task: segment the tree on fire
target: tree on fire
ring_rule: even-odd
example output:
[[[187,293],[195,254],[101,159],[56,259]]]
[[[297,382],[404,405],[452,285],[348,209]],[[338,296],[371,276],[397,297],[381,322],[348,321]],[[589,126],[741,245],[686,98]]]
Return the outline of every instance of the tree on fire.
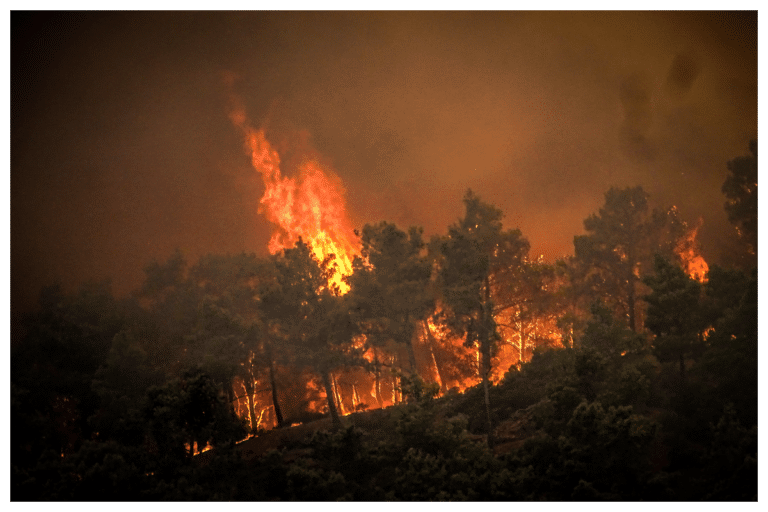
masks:
[[[469,192],[465,198],[466,215],[429,246],[435,261],[425,265],[418,231],[407,234],[386,223],[370,226],[366,261],[358,260],[349,293],[340,296],[328,281],[329,262],[318,262],[304,243],[266,260],[251,255],[207,256],[188,268],[179,252],[163,264],[150,264],[140,301],[114,299],[106,283],[87,285],[70,295],[53,286],[43,291],[38,312],[28,318],[23,339],[11,347],[11,490],[13,500],[114,500],[431,499],[572,500],[576,499],[755,500],[757,491],[757,274],[711,265],[704,284],[691,280],[672,258],[656,259],[656,272],[648,277],[646,328],[657,336],[649,346],[647,335],[629,330],[626,309],[593,305],[590,318],[576,307],[560,319],[573,328],[565,345],[537,347],[520,367],[512,367],[494,387],[487,381],[498,339],[519,334],[500,329],[507,306],[522,320],[558,316],[566,266],[527,261],[527,243],[517,230],[503,231],[500,212]],[[429,323],[443,351],[473,355],[460,338],[477,351],[482,387],[342,419],[333,382],[359,363],[362,369],[360,332],[405,340],[405,330],[431,311],[431,292],[442,309]],[[266,379],[271,365],[284,380],[271,383],[275,403],[279,385],[288,411],[293,401],[285,398],[289,384],[310,395],[309,382],[321,382],[334,424],[348,427],[292,442],[245,464],[231,442],[245,438],[244,418],[254,423],[255,382]],[[681,224],[670,210],[660,228],[654,222],[639,245],[662,251],[676,247],[674,236]],[[248,411],[231,407],[241,380],[247,389]],[[627,269],[618,264],[590,270],[601,278]],[[493,419],[491,447],[477,442],[477,435],[487,431]],[[613,227],[600,241],[618,241],[620,229]],[[584,299],[608,298],[606,288]],[[216,449],[193,457],[206,442]],[[685,365],[684,379],[678,369],[681,355]],[[405,386],[421,384],[404,376]]]
[[[563,308],[558,291],[564,284],[563,276],[556,265],[548,264],[542,261],[531,261],[525,256],[519,265],[512,265],[497,274],[492,283],[493,295],[496,299],[494,315],[498,320],[500,331],[511,345],[515,336],[518,340],[517,349],[519,363],[530,360],[535,349],[547,345],[559,344],[560,334],[557,328],[557,320],[563,313]]]
[[[480,358],[478,372],[482,379],[489,437],[492,433],[489,397],[489,382],[493,353],[499,337],[494,311],[494,298],[492,292],[492,280],[504,269],[519,266],[530,245],[518,229],[504,231],[501,222],[502,212],[493,206],[483,202],[470,189],[464,196],[465,216],[449,228],[447,237],[433,239],[432,244],[438,256],[440,294],[445,307],[440,314],[440,318],[445,325],[456,334],[465,338],[466,346],[476,346]]]
[[[413,345],[415,335],[422,322],[434,310],[435,300],[430,288],[431,272],[431,263],[424,252],[425,245],[419,228],[413,227],[406,233],[393,224],[383,222],[375,225],[364,225],[361,236],[361,257],[356,257],[353,263],[354,273],[347,279],[351,287],[349,294],[356,308],[359,321],[374,353],[374,370],[376,377],[377,402],[382,403],[379,382],[380,369],[378,352],[386,347],[386,342],[392,340],[399,346],[405,347],[408,355],[408,367],[411,375],[419,375]]]
[[[637,320],[638,308],[638,289],[642,276],[650,270],[654,253],[658,253],[672,258],[676,240],[684,233],[685,225],[678,218],[674,207],[665,213],[655,210],[648,212],[648,195],[641,186],[622,189],[612,188],[605,193],[605,203],[598,213],[590,215],[583,223],[587,234],[574,237],[575,255],[572,259],[572,282],[576,296],[588,297],[590,301],[599,298],[613,307],[618,314],[626,318],[630,329],[637,332],[640,327]]]
[[[340,421],[331,380],[331,373],[345,363],[356,360],[357,355],[352,345],[352,339],[357,330],[349,305],[349,299],[339,293],[329,281],[333,273],[329,258],[319,263],[308,246],[299,240],[294,247],[286,250],[272,258],[274,277],[266,282],[261,294],[261,305],[265,316],[270,322],[270,332],[274,332],[276,339],[288,349],[295,365],[299,367],[310,367],[319,375],[326,392],[327,405],[335,427],[340,427]]]

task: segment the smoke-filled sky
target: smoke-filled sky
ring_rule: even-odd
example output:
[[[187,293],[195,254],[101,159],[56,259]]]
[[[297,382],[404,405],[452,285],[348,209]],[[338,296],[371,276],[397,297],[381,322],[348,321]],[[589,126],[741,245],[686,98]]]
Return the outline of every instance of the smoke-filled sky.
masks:
[[[57,280],[69,288],[89,279],[112,278],[114,292],[122,295],[139,286],[149,260],[164,260],[178,247],[192,262],[205,253],[265,252],[272,227],[257,211],[263,186],[243,149],[243,137],[227,116],[235,93],[253,123],[266,125],[267,135],[287,162],[308,147],[341,178],[346,188],[349,214],[355,227],[387,219],[401,226],[422,225],[427,235],[440,234],[463,214],[462,196],[468,187],[505,212],[505,227],[519,227],[531,243],[533,254],[544,254],[549,261],[573,252],[573,236],[583,233],[583,219],[601,207],[607,188],[643,185],[655,206],[675,205],[691,224],[704,219],[699,235],[706,259],[717,262],[731,238],[720,188],[727,174],[726,161],[748,153],[748,142],[757,136],[757,13],[613,13],[503,12],[481,13],[68,13],[11,14],[11,266],[12,308],[34,305],[40,286]]]

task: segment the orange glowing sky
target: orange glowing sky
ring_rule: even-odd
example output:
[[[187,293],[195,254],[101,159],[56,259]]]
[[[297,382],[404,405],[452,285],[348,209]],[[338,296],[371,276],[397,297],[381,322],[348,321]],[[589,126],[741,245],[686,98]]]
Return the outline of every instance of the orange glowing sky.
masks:
[[[720,189],[727,173],[726,161],[747,153],[748,141],[757,135],[757,13],[576,13],[544,12],[458,13],[11,13],[11,290],[14,309],[33,304],[40,286],[57,279],[70,287],[90,278],[112,278],[115,292],[125,294],[139,285],[143,268],[153,257],[164,261],[178,246],[192,261],[202,254],[245,251],[266,254],[273,227],[258,211],[263,185],[243,150],[243,136],[231,123],[224,74],[237,75],[237,92],[255,127],[263,125],[288,174],[308,153],[337,174],[345,188],[352,227],[383,220],[424,227],[427,235],[439,234],[462,214],[462,195],[468,187],[506,212],[505,227],[519,227],[531,243],[533,253],[552,259],[572,252],[573,236],[582,233],[582,220],[598,209],[609,186],[643,185],[655,205],[675,204],[691,225],[704,219],[698,234],[708,261],[717,262],[728,249],[729,230]]]

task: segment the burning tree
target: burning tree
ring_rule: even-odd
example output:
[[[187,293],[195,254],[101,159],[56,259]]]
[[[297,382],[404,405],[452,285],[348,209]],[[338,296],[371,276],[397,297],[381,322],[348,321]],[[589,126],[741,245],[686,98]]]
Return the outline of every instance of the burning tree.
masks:
[[[364,226],[362,233],[362,257],[356,257],[353,263],[354,271],[348,280],[351,286],[351,293],[369,344],[373,353],[377,400],[381,404],[379,380],[380,376],[378,353],[391,339],[398,346],[405,347],[408,355],[408,366],[412,375],[419,375],[413,343],[421,323],[434,309],[434,297],[430,289],[431,264],[424,252],[425,245],[421,237],[421,229],[413,227],[406,233],[393,224],[383,222],[379,224]]]
[[[504,231],[501,222],[502,212],[494,206],[483,202],[470,189],[464,197],[465,217],[450,227],[447,236],[432,241],[438,255],[439,279],[442,301],[445,306],[440,315],[442,321],[454,334],[465,338],[465,345],[476,347],[478,354],[478,370],[483,386],[489,436],[492,432],[489,396],[489,381],[492,364],[492,357],[496,343],[500,338],[494,313],[494,298],[492,292],[495,277],[510,267],[519,266],[530,245],[518,229]]]
[[[563,285],[563,279],[555,265],[548,264],[540,259],[532,261],[525,256],[519,265],[510,267],[496,276],[493,288],[496,304],[494,311],[501,333],[510,349],[516,348],[518,363],[528,361],[537,347],[544,345],[558,345],[562,338],[557,326],[557,320],[564,311],[556,291]],[[501,377],[506,369],[503,364],[499,372]],[[512,354],[508,354],[505,360],[511,360]]]
[[[349,299],[339,293],[339,289],[331,281],[334,271],[330,264],[332,257],[318,263],[309,247],[300,239],[293,248],[285,250],[272,258],[272,279],[266,280],[261,291],[261,305],[276,342],[285,348],[292,356],[293,363],[298,367],[309,367],[320,376],[325,389],[328,408],[335,427],[341,426],[332,381],[332,372],[345,363],[358,360],[352,341],[357,329],[349,307]]]

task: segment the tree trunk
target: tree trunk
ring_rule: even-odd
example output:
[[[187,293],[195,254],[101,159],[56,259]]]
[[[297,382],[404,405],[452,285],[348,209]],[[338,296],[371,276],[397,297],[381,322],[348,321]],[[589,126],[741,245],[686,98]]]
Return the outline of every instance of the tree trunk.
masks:
[[[488,446],[493,448],[493,430],[490,410],[489,387],[489,376],[491,368],[491,337],[492,333],[489,328],[493,319],[487,317],[492,314],[490,307],[490,289],[489,276],[485,277],[485,302],[483,310],[483,322],[481,344],[482,357],[481,358],[481,371],[482,375],[488,432]]]
[[[359,395],[357,391],[356,383],[352,383],[352,406],[353,404],[352,412],[356,412],[360,403],[360,399]]]
[[[438,363],[434,354],[433,346],[436,341],[430,330],[427,322],[423,319],[422,323],[426,333],[428,340],[429,347],[432,358],[438,378],[440,382],[440,386],[442,394],[445,394],[447,391],[447,384],[444,379]]]
[[[344,412],[344,407],[341,394],[338,387],[337,380],[332,373],[330,375],[336,403],[338,407],[338,410],[343,416]]]
[[[417,375],[419,374],[417,366],[413,344],[414,332],[411,328],[409,315],[406,314],[405,322],[406,330],[410,332],[411,336],[407,339],[405,341],[408,353],[410,370],[412,375]]]
[[[375,388],[376,398],[379,405],[379,408],[383,408],[383,400],[381,396],[380,366],[376,349],[373,349],[374,355],[374,368],[375,384]]]
[[[490,343],[486,341],[481,348],[482,348],[481,361],[482,362],[481,367],[485,406],[488,431],[488,443],[492,448],[492,435],[493,431],[490,410],[489,387],[489,375],[491,366],[490,361],[491,360],[490,353]]]
[[[323,372],[321,376],[326,393],[328,407],[332,419],[333,429],[337,430],[341,427],[341,423],[335,402],[333,389],[329,372]]]
[[[634,275],[632,275],[629,280],[628,298],[629,324],[630,328],[633,332],[637,332],[635,322],[636,322],[635,315],[635,304],[636,300],[635,293],[635,288]]]
[[[279,405],[276,386],[275,374],[274,367],[274,363],[270,358],[269,371],[270,379],[270,383],[272,394],[272,399],[278,428],[283,427],[284,421],[282,413]]]
[[[249,416],[251,427],[251,431],[254,432],[256,431],[257,425],[254,407],[254,403],[253,399],[254,391],[253,380],[250,375],[246,375],[243,379],[244,385],[246,392],[247,404]]]
[[[393,405],[399,403],[401,400],[398,390],[402,390],[402,383],[399,374],[395,374],[397,375],[393,375],[392,381],[393,393]],[[396,354],[392,359],[392,367],[401,368],[400,361],[400,357]]]

